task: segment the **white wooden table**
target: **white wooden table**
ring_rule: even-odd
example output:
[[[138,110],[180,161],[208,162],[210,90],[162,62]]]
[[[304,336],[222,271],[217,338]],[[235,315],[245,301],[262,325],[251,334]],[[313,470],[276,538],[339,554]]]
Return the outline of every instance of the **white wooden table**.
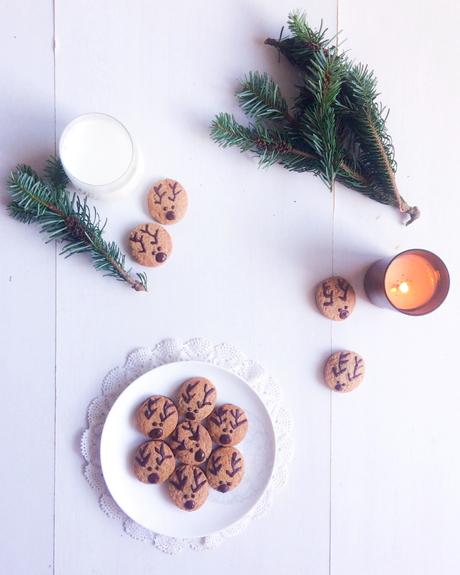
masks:
[[[140,295],[94,271],[83,256],[64,261],[53,245],[45,245],[37,230],[14,221],[6,213],[7,194],[1,191],[0,236],[2,244],[0,287],[2,341],[0,351],[2,396],[1,439],[0,553],[3,572],[11,575],[55,573],[59,575],[181,573],[190,568],[201,574],[265,573],[451,575],[460,570],[460,386],[457,363],[460,294],[458,288],[460,199],[457,182],[460,7],[452,0],[405,1],[333,0],[303,3],[314,25],[323,18],[332,32],[342,29],[354,56],[376,69],[384,102],[393,109],[388,124],[396,146],[400,188],[405,198],[421,207],[424,217],[409,228],[403,227],[394,211],[337,186],[335,216],[332,197],[315,177],[289,173],[278,167],[262,172],[249,157],[219,149],[208,137],[208,124],[216,112],[236,109],[232,94],[240,77],[250,69],[266,70],[283,83],[293,77],[262,40],[277,35],[293,4],[291,0],[208,0],[157,2],[145,0],[3,0],[0,9],[1,78],[0,105],[0,181],[18,162],[29,162],[40,169],[66,122],[82,112],[103,111],[121,119],[134,133],[146,157],[144,187],[132,201],[98,205],[109,220],[107,235],[123,243],[129,228],[145,219],[144,188],[153,180],[167,175],[181,180],[190,192],[191,206],[187,218],[172,229],[176,253],[164,269],[149,272],[150,293]],[[228,541],[217,551],[169,557],[123,534],[118,523],[105,517],[83,475],[79,441],[88,402],[98,393],[102,377],[131,350],[168,336],[208,338],[233,343],[266,366],[282,384],[296,424],[296,455],[288,487],[277,499],[270,515],[252,524],[245,535]],[[452,289],[446,304],[429,317],[412,318],[376,308],[366,301],[362,288],[363,269],[376,258],[412,247],[424,247],[442,255],[452,274]],[[359,303],[350,321],[332,325],[316,312],[312,297],[313,285],[331,272],[333,268],[358,286]],[[367,359],[368,377],[360,389],[346,397],[331,393],[320,382],[321,364],[331,349],[354,348]]]

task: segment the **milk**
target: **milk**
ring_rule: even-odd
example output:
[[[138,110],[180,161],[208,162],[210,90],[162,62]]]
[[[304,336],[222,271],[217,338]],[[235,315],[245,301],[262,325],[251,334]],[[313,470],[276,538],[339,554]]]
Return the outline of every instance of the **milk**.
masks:
[[[64,130],[61,136],[59,146],[59,152],[62,164],[69,178],[77,188],[94,196],[104,198],[118,195],[129,188],[137,171],[137,155],[133,140],[127,129],[117,120],[109,115],[98,113],[93,113],[80,116],[73,120]]]

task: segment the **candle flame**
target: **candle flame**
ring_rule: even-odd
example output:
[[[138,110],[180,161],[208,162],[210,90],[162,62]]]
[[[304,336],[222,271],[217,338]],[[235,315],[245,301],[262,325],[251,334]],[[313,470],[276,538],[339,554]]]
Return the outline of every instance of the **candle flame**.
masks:
[[[409,284],[406,282],[402,282],[399,286],[399,290],[403,293],[405,294],[409,292]]]

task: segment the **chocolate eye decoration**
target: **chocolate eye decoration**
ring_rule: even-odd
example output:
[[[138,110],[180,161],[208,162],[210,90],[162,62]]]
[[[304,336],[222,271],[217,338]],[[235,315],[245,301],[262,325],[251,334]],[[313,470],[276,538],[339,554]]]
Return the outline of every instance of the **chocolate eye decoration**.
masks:
[[[198,409],[194,409],[194,413],[198,413],[199,410]]]
[[[227,432],[228,430],[228,429],[226,426],[224,429],[223,427],[223,432]]]
[[[230,429],[230,433],[233,433],[233,429]]]
[[[162,426],[164,425],[162,421],[159,425],[160,427],[164,427]]]
[[[148,466],[147,469],[148,471],[152,471],[152,467],[150,466]]]
[[[193,453],[193,448],[190,448],[189,451],[191,453]]]
[[[171,209],[175,209],[175,205],[173,204],[171,207]]]
[[[157,466],[156,464],[155,469],[158,470],[159,468],[158,464]]]
[[[193,500],[195,498],[195,494],[192,494],[191,497]]]
[[[166,211],[167,209],[166,205],[164,208],[163,206],[163,211]]]

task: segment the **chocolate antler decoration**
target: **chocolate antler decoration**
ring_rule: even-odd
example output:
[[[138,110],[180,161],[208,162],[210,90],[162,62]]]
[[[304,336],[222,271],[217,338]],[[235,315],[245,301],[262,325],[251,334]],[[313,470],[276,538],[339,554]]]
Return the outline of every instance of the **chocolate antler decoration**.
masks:
[[[135,243],[139,243],[140,244],[142,249],[141,250],[139,253],[145,253],[146,251],[146,249],[144,243],[143,238],[138,236],[137,233],[137,232],[134,233],[130,235],[130,240]]]
[[[334,376],[337,377],[346,371],[346,367],[345,366],[347,365],[348,361],[349,352],[342,352],[339,354],[339,358],[337,366],[334,366],[332,369]]]
[[[200,438],[200,425],[196,425],[196,429],[197,430],[193,431],[193,427],[191,422],[188,421],[184,423],[184,429],[189,432],[189,438],[193,441],[199,442]]]
[[[200,484],[199,480],[199,476],[203,474],[198,468],[194,468],[193,471],[194,480],[191,486],[191,489],[193,493],[195,493],[201,489],[206,483],[206,482],[205,478]]]
[[[207,382],[205,385],[204,392],[205,392],[203,401],[197,401],[197,408],[201,408],[207,405],[212,405],[212,402],[208,401],[207,402],[208,396],[210,396],[215,391],[213,387],[208,387],[208,386]]]
[[[355,356],[355,361],[354,365],[353,374],[352,373],[351,377],[349,372],[347,373],[348,379],[348,381],[352,381],[358,377],[361,376],[361,373],[358,373],[360,366],[361,368],[362,359]]]
[[[180,194],[182,190],[180,188],[177,192],[176,189],[178,185],[178,182],[174,182],[172,185],[170,181],[168,184],[170,188],[172,196],[168,196],[168,199],[171,201],[175,201],[176,197]]]
[[[178,445],[173,448],[174,454],[178,451],[185,450],[187,449],[185,445],[185,440],[179,441],[178,434],[178,429],[177,427],[171,436],[171,439]]]
[[[158,186],[153,185],[154,191],[155,200],[154,198],[154,204],[158,204],[161,205],[162,201],[162,199],[166,194],[168,192],[164,191],[163,193],[160,193],[162,186],[161,182]]]
[[[224,422],[224,417],[228,410],[222,406],[218,408],[218,409],[214,411],[214,413],[210,419],[210,421],[214,423],[219,426],[223,424]]]
[[[237,408],[234,410],[230,410],[230,412],[233,418],[233,420],[230,424],[233,430],[240,426],[247,422],[246,418],[241,420],[240,418],[243,417],[243,412]]]
[[[347,296],[350,286],[351,285],[342,278],[338,278],[337,281],[338,286],[343,293],[344,294],[338,297],[343,301],[347,301]]]
[[[178,480],[178,481],[171,479],[170,482],[176,489],[180,491],[181,490],[185,487],[187,481],[187,477],[185,476],[184,475],[184,467],[182,466],[177,468],[175,474]]]
[[[222,463],[219,463],[221,459],[221,456],[219,456],[211,455],[210,461],[210,465],[208,467],[209,472],[213,474],[213,475],[217,475],[222,467]]]
[[[156,229],[154,233],[151,233],[149,230],[149,224],[145,224],[145,229],[141,229],[142,232],[148,235],[153,238],[153,242],[152,240],[151,244],[157,244],[158,242],[158,236],[159,228]]]
[[[195,388],[198,385],[199,381],[194,382],[196,383],[190,383],[186,386],[186,390],[185,393],[182,393],[182,398],[184,402],[189,403],[195,396],[196,395],[191,393]]]
[[[231,462],[232,471],[226,471],[226,474],[230,477],[234,477],[242,468],[242,467],[237,465],[241,462],[241,458],[237,456],[237,452],[233,452],[231,458]]]
[[[137,462],[142,467],[146,467],[147,464],[150,456],[150,451],[147,452],[148,448],[148,444],[146,443],[139,448],[138,453],[135,458]]]
[[[171,416],[173,415],[174,411],[174,404],[171,402],[165,402],[163,406],[163,410],[161,414],[160,415],[160,421],[163,422]]]
[[[329,301],[325,301],[323,305],[325,306],[329,306],[333,305],[333,292],[332,290],[327,283],[328,282],[324,282],[322,285],[322,290],[323,296]]]
[[[161,443],[159,447],[155,447],[155,452],[160,456],[156,458],[156,465],[161,466],[166,459],[168,459],[172,458],[172,456],[168,454],[166,454],[165,449],[165,444]]]
[[[160,400],[160,398],[150,398],[147,400],[147,404],[145,410],[144,409],[144,414],[147,419],[150,419],[154,414],[157,410],[156,405]]]

